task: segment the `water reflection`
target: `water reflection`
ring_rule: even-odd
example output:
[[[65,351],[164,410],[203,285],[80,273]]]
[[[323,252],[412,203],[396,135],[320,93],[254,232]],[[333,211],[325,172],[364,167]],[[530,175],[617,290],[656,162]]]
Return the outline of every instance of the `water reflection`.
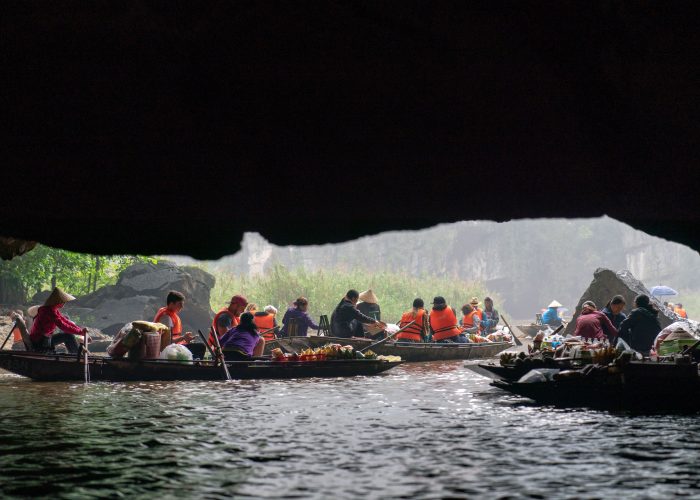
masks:
[[[540,407],[490,387],[487,380],[463,369],[461,362],[404,365],[379,377],[269,381],[92,384],[38,383],[9,375],[0,376],[1,415],[7,431],[0,437],[3,496],[49,495],[63,497],[154,494],[216,498],[230,496],[343,498],[479,496],[497,497],[594,497],[694,495],[699,485],[694,464],[700,460],[700,443],[694,438],[700,427],[696,415],[640,415]]]

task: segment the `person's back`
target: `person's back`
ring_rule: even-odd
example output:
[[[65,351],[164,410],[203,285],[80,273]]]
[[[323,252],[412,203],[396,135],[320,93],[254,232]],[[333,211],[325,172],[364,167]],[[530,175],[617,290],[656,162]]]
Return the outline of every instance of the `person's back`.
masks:
[[[243,356],[260,356],[264,349],[265,342],[263,338],[258,335],[253,318],[252,314],[248,312],[241,315],[239,325],[232,328],[221,338],[221,346],[226,349],[238,352]]]
[[[633,309],[627,319],[622,322],[620,330],[620,337],[628,343],[631,348],[645,354],[649,352],[657,335],[662,330],[658,318],[658,314],[643,307]]]
[[[542,320],[543,324],[550,325],[548,326],[556,327],[562,324],[562,321],[557,312],[557,308],[553,307],[549,307],[542,315]]]

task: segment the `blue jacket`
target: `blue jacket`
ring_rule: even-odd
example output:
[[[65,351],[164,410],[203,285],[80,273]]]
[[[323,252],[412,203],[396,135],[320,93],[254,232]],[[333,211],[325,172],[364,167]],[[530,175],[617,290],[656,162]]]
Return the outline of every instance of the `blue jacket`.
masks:
[[[559,317],[557,313],[557,308],[553,307],[550,307],[543,313],[542,318],[543,323],[552,326],[556,327],[561,325],[562,321]]]

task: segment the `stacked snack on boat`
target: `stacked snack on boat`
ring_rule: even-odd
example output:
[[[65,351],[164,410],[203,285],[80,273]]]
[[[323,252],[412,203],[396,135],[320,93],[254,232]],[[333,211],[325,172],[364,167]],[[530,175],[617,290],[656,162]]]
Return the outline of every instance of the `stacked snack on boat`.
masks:
[[[298,354],[284,354],[280,348],[273,349],[271,353],[273,361],[301,361],[305,362],[310,361],[340,360],[361,359],[380,359],[374,352],[370,351],[363,353],[355,349],[350,345],[333,344],[329,343],[321,347],[311,348],[307,348],[303,350]],[[390,356],[390,361],[399,361],[402,359],[398,356]],[[381,358],[386,359],[387,357]]]

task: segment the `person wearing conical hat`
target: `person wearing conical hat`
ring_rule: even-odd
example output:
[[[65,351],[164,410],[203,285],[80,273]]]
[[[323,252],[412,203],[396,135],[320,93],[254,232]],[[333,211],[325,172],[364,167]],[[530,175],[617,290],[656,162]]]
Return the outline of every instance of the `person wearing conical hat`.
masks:
[[[483,312],[479,307],[480,303],[477,297],[472,297],[469,303],[463,305],[462,310],[464,315],[461,322],[461,325],[464,329],[466,333],[480,334],[483,330],[482,321],[484,317]]]
[[[33,349],[39,351],[53,349],[62,342],[70,354],[76,354],[79,348],[75,335],[84,335],[88,328],[80,327],[63,315],[60,310],[68,301],[76,300],[73,296],[56,287],[45,301],[44,305],[38,308],[37,313],[30,330],[30,338]]]
[[[562,324],[562,320],[558,313],[558,308],[563,306],[557,300],[553,300],[548,306],[547,310],[542,314],[542,323],[555,328]]]
[[[367,289],[359,294],[359,301],[356,306],[359,311],[365,315],[370,317],[378,321],[381,320],[381,312],[377,297],[376,296],[372,289]],[[367,325],[363,324],[362,326],[364,335],[366,336],[373,337],[369,331]]]

